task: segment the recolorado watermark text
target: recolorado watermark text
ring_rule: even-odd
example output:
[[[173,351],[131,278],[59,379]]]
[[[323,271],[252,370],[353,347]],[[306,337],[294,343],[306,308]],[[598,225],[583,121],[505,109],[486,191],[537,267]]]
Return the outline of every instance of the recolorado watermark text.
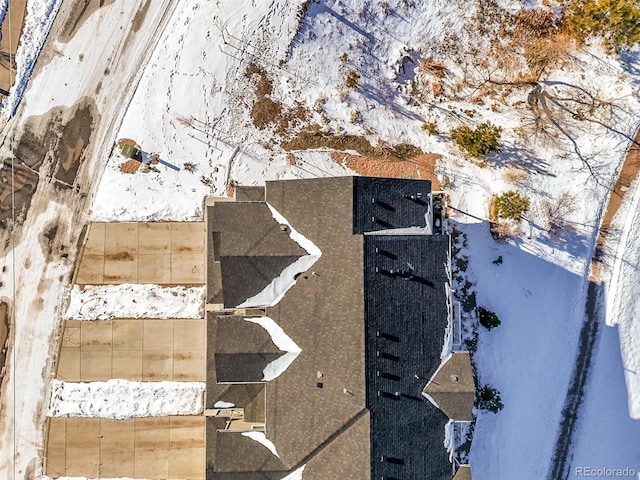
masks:
[[[636,471],[632,468],[616,468],[594,467],[583,466],[581,467],[575,467],[575,476],[578,477],[605,478],[615,478],[636,477]]]

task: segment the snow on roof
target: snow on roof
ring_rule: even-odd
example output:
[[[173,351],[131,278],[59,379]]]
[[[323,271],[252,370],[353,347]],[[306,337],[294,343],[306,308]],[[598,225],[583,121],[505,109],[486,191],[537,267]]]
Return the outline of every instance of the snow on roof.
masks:
[[[275,446],[266,436],[264,432],[256,431],[252,431],[250,432],[243,432],[242,435],[248,437],[264,446],[275,456],[279,458],[279,454],[278,454]]]
[[[293,341],[275,321],[268,317],[245,317],[244,320],[261,325],[269,334],[275,346],[279,349],[288,353],[279,357],[268,364],[263,371],[263,381],[270,381],[282,374],[297,357],[301,351],[300,347]]]
[[[260,292],[241,303],[236,308],[266,307],[275,305],[281,300],[289,289],[296,283],[298,275],[308,270],[315,264],[322,254],[321,250],[310,240],[293,228],[286,218],[273,207],[267,203],[268,207],[276,221],[287,228],[290,238],[300,245],[308,254],[301,257],[284,269],[279,276],[274,279]]]

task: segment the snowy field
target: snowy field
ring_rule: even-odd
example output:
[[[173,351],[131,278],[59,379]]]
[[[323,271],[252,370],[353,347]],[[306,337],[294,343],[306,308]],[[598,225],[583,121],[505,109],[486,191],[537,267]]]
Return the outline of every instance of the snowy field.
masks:
[[[489,56],[486,38],[469,26],[476,14],[474,3],[455,0],[369,2],[362,0],[312,2],[302,23],[296,15],[303,2],[230,0],[200,2],[179,0],[173,17],[153,51],[115,138],[134,138],[146,152],[156,152],[180,171],[159,165],[159,173],[127,175],[119,171],[120,158],[112,143],[100,145],[108,161],[94,198],[91,214],[95,220],[200,220],[203,195],[226,195],[229,180],[249,185],[263,184],[266,179],[343,175],[350,171],[332,161],[326,151],[297,151],[294,165],[274,139],[274,130],[254,128],[249,115],[255,83],[243,74],[250,63],[260,64],[274,84],[271,98],[292,109],[296,99],[309,113],[308,124],[319,124],[325,133],[363,135],[373,144],[405,142],[442,156],[436,171],[449,180],[445,188],[451,200],[453,223],[469,237],[461,253],[470,257],[467,274],[476,285],[478,304],[496,312],[503,324],[491,332],[481,329],[475,358],[480,382],[498,388],[506,408],[497,414],[479,411],[470,456],[475,480],[541,479],[547,475],[576,352],[579,330],[583,321],[589,260],[608,194],[638,122],[639,55],[629,55],[625,64],[607,54],[595,43],[572,53],[566,65],[550,71],[538,84],[541,94],[558,98],[575,93],[574,84],[618,106],[603,125],[569,118],[571,137],[542,138],[530,133],[529,89],[514,89],[508,95],[474,99],[474,63]],[[606,325],[598,339],[571,467],[640,468],[637,446],[640,435],[640,397],[637,294],[639,252],[636,215],[640,186],[631,190],[616,227],[622,232],[608,276]],[[110,11],[91,17],[68,45],[56,45],[63,52],[47,74],[34,80],[27,110],[39,114],[58,104],[72,104],[77,96],[76,89],[51,84],[55,72],[70,67],[85,43],[106,44],[119,38],[94,36],[95,27]],[[489,234],[487,217],[490,195],[516,189],[531,198],[532,207],[517,239],[497,244]],[[488,120],[504,128],[501,153],[490,155],[485,162],[467,161],[446,132],[463,122],[472,125]],[[90,288],[86,294],[74,289],[68,318],[149,317],[147,302],[115,302],[119,293],[104,293],[107,305]],[[446,65],[445,99],[418,99],[412,89],[419,84],[421,58]],[[566,219],[572,227],[552,236],[545,226],[546,203],[565,194],[574,199],[574,207]],[[55,329],[56,298],[43,297],[43,307],[51,320],[38,323],[33,338],[48,338]],[[29,19],[44,32],[50,19],[44,6],[55,10],[57,2],[29,1],[42,8]],[[359,72],[361,80],[357,90],[344,87],[347,71]],[[505,177],[505,166],[516,166],[526,173],[518,183]],[[428,135],[420,129],[424,122],[436,122],[442,135]],[[39,316],[30,302],[19,305],[21,316]],[[25,371],[36,371],[43,361],[36,351]],[[175,302],[168,301],[184,319],[187,297]],[[65,215],[64,209],[53,204],[46,216]],[[83,75],[77,75],[78,91],[90,88]],[[58,278],[60,266],[49,265],[50,279]],[[38,248],[36,240],[19,248],[25,252]],[[505,1],[516,12],[523,2]],[[23,331],[16,340],[26,342],[30,332]],[[28,409],[17,414],[31,419],[34,412]],[[109,9],[124,8],[126,2],[119,0]],[[77,300],[90,300],[87,312]],[[134,297],[149,298],[147,289]],[[26,379],[16,387],[29,389]],[[31,257],[35,266],[45,258]],[[541,1],[523,3],[538,8]]]

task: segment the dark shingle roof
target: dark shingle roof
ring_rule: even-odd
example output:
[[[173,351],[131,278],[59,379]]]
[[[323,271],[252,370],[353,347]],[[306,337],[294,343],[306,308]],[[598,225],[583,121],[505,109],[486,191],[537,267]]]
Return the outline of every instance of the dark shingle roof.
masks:
[[[445,267],[448,249],[448,236],[409,236],[366,235],[364,239],[365,269],[365,293],[367,406],[371,411],[371,466],[373,479],[387,478],[410,479],[420,478],[437,479],[450,479],[452,471],[447,452],[443,446],[445,425],[449,418],[421,396],[422,387],[439,366],[447,319],[447,311],[445,285],[447,278]]]
[[[235,186],[235,196],[236,200],[240,202],[249,201],[257,202],[265,200],[265,186]]]
[[[211,238],[210,247],[213,251],[209,254],[214,257],[213,269],[220,268],[220,281],[213,283],[220,284],[219,289],[210,288],[209,296],[229,307],[236,307],[265,288],[288,266],[307,253],[303,248],[290,238],[288,229],[284,229],[273,217],[267,205],[263,202],[217,202],[212,206],[213,213],[207,216],[215,222],[210,229]]]
[[[281,274],[284,269],[296,261],[300,257],[288,256],[223,256],[220,262],[224,305],[231,308],[239,306],[248,299],[259,293]]]
[[[425,215],[431,190],[431,182],[426,180],[411,180],[384,178],[360,177],[353,177],[354,186],[353,211],[353,232],[361,234],[367,232],[396,228],[421,227],[426,226]],[[403,198],[414,195],[414,198]]]
[[[268,332],[261,325],[246,320],[240,316],[217,316],[217,341],[215,347],[215,367],[218,382],[259,382],[263,380],[263,372],[269,363],[273,362],[286,353],[281,351],[274,345]]]

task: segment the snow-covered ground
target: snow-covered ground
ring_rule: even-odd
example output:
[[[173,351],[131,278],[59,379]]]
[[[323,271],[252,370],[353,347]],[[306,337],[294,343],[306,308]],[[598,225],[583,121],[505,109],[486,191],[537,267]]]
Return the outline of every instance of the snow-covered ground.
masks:
[[[203,413],[205,384],[201,382],[140,382],[115,379],[104,382],[74,383],[54,380],[48,414],[52,417],[97,417],[120,420],[143,417],[182,415],[197,415]]]
[[[70,293],[69,304],[64,318],[78,320],[105,320],[116,318],[202,318],[204,314],[204,300],[206,292],[206,287],[166,287],[150,284],[123,284],[119,285],[89,285],[82,287],[74,286]]]

